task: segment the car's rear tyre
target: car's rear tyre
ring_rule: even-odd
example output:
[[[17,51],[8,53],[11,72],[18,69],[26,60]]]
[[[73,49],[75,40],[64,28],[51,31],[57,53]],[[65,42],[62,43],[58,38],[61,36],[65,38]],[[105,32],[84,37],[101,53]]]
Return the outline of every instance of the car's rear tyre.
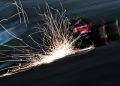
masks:
[[[105,27],[107,34],[108,38],[108,42],[115,41],[120,39],[120,29],[118,24],[117,21],[116,21],[112,23],[105,26]]]

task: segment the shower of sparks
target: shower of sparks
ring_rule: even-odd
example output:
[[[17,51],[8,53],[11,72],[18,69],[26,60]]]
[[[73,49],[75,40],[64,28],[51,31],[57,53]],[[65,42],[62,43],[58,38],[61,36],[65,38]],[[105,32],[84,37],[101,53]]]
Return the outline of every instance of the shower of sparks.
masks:
[[[0,77],[2,77],[10,75],[24,71],[25,71],[32,68],[33,67],[39,66],[43,64],[48,64],[62,58],[66,57],[66,56],[74,54],[79,52],[80,53],[86,52],[94,48],[93,46],[87,47],[89,48],[81,49],[75,49],[75,42],[80,38],[73,38],[73,36],[68,30],[69,26],[68,24],[68,20],[65,16],[65,13],[66,11],[62,9],[62,12],[60,12],[56,9],[54,9],[47,4],[46,5],[46,12],[42,14],[41,13],[37,13],[43,18],[41,19],[45,22],[44,23],[42,27],[39,23],[38,26],[39,32],[35,32],[29,35],[30,39],[35,43],[36,43],[37,46],[41,48],[43,45],[45,48],[46,49],[41,49],[41,51],[37,51],[37,54],[33,53],[19,55],[16,54],[16,56],[12,55],[18,59],[16,60],[7,60],[3,62],[11,61],[14,62],[18,62],[19,65],[5,68],[0,70],[1,72],[7,70],[7,72],[3,74],[0,75]],[[18,15],[20,18],[20,24],[21,22],[21,15],[19,14],[23,14],[24,18],[24,23],[26,24],[28,20],[28,16],[26,19],[26,13],[23,9],[22,5],[18,6],[17,2],[15,1],[14,0],[14,5],[16,6],[18,11]],[[44,35],[43,43],[42,45],[40,44],[32,38],[32,35],[37,33],[40,33]],[[3,29],[5,30],[12,36],[18,40],[19,40],[25,44],[25,46],[32,48],[34,48],[24,42],[24,40],[17,37],[17,36],[10,32],[9,33],[2,24],[0,24]],[[9,46],[7,47],[11,47],[15,49],[20,51],[19,48],[7,45]],[[22,57],[27,57],[24,59],[19,59]],[[57,12],[53,14],[51,11]],[[23,61],[25,61],[24,63],[20,63]],[[6,44],[5,46],[7,46]],[[27,51],[26,49],[25,51]]]

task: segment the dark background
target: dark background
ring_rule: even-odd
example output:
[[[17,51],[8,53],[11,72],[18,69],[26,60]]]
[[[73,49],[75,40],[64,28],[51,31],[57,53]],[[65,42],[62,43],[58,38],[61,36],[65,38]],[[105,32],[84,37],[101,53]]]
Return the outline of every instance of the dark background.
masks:
[[[13,86],[11,85],[18,86],[27,86],[25,85],[32,86],[64,86],[62,85],[71,86],[120,86],[120,80],[119,76],[120,70],[119,70],[120,65],[119,60],[120,62],[120,52],[119,54],[120,48],[120,41],[113,41],[115,42],[111,42],[106,45],[99,47],[98,47],[94,50],[82,55],[70,56],[64,59],[59,60],[51,64],[41,66],[41,67],[32,68],[31,70],[20,73],[10,76],[2,78],[0,78],[0,86]],[[66,17],[67,16],[70,18],[79,15],[86,18],[90,19],[94,24],[100,24],[104,23],[108,21],[113,21],[117,19],[119,20],[119,16],[120,10],[119,12],[120,6],[120,1],[118,0],[60,0],[63,5],[63,6],[67,11]],[[33,8],[39,5],[44,8],[45,4],[44,5],[44,0],[21,0],[25,9],[27,12],[29,17],[30,23],[28,26],[29,30],[28,28],[27,30],[24,24],[19,25],[19,18],[15,18],[11,19],[7,22],[2,22],[2,23],[6,28],[22,38],[26,40],[27,39],[26,34],[28,34],[33,31],[31,30],[35,25],[36,27],[36,23],[40,21],[38,16],[35,13],[34,15],[35,11]],[[7,18],[17,12],[14,6],[8,5],[6,4],[13,1],[11,0],[0,0],[0,20],[4,18]],[[4,29],[0,27],[0,44],[1,46],[5,44],[5,43],[14,45],[18,45],[18,41],[8,34]],[[55,7],[59,9],[60,5],[58,0],[46,0],[49,4],[50,6]],[[4,48],[0,47],[1,50],[7,48]],[[33,43],[31,42],[29,41],[29,43]]]

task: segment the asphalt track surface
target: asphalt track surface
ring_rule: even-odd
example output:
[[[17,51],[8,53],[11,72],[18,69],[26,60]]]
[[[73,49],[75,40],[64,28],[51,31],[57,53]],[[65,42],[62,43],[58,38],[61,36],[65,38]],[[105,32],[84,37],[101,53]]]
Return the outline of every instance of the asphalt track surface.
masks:
[[[62,59],[50,64],[41,66],[39,67],[33,68],[30,70],[20,73],[10,76],[2,78],[0,78],[0,86],[65,86],[115,86],[120,86],[120,75],[119,77],[120,69],[120,41],[116,41],[118,42],[111,43],[106,46],[99,47],[85,54],[68,57],[64,59]],[[117,18],[119,19],[120,10],[120,1],[118,0],[68,0],[61,0],[62,3],[64,7],[67,11],[67,15],[68,17],[80,15],[91,20],[96,23],[104,23],[105,21],[109,21],[113,20]],[[0,0],[0,20],[8,17],[16,12],[13,7],[7,5],[5,4],[11,2],[11,0]],[[45,0],[36,0],[33,4],[33,0],[24,0],[24,6],[26,6],[26,9],[28,13],[35,13],[32,8],[38,4],[43,5],[44,1]],[[5,21],[4,25],[9,29],[11,29],[11,27],[15,29],[19,27],[22,27],[15,23],[19,21],[20,20],[15,18],[6,23]],[[31,22],[29,27],[33,28],[31,27],[33,23],[40,21],[35,19],[36,15],[32,14],[28,16],[30,16],[30,20]],[[51,6],[59,7],[58,4],[58,0],[47,0],[48,4],[49,2]],[[0,44],[2,44],[6,41],[9,41],[8,38],[2,38],[5,40],[4,41],[0,41]],[[0,28],[0,33],[4,31]],[[0,38],[7,34],[8,33],[3,34]],[[12,30],[14,31],[12,32],[16,31],[17,30]],[[36,3],[36,1],[38,2],[40,3]]]
[[[119,83],[120,77],[119,75],[120,71],[120,41],[112,43],[111,43],[106,46],[100,47],[85,54],[68,57],[64,59],[59,60],[53,63],[46,65],[45,65],[31,69],[31,70],[16,74],[11,76],[0,78],[0,85],[3,86],[120,86],[120,81]]]

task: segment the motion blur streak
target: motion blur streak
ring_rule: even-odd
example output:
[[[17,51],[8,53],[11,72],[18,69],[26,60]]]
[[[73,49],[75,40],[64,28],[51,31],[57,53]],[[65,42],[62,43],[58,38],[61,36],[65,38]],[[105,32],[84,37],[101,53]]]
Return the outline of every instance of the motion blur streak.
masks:
[[[15,37],[13,37],[5,31],[1,32],[0,33],[0,45],[2,45],[13,39]],[[18,36],[25,32],[26,30],[27,29],[22,29],[22,30],[18,27],[12,27],[14,28],[9,28],[9,30],[8,31],[13,33],[16,34],[18,35],[16,36]],[[23,26],[23,28],[24,28],[24,27]],[[16,28],[17,28],[17,29],[16,30]]]

